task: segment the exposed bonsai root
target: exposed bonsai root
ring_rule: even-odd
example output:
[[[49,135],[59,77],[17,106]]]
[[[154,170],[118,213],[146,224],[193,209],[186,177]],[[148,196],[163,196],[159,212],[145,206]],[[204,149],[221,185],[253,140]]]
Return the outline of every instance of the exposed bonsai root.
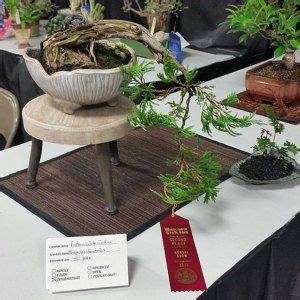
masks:
[[[138,41],[147,46],[153,53],[157,62],[162,62],[163,56],[166,50],[148,31],[146,28],[138,24],[126,21],[116,20],[102,20],[89,24],[85,24],[62,31],[57,32],[52,35],[43,42],[42,45],[45,55],[45,59],[50,67],[57,67],[63,64],[65,60],[74,59],[75,53],[70,54],[70,49],[83,45],[87,45],[93,51],[93,46],[90,45],[95,41],[99,41],[114,38],[126,38]],[[186,74],[185,68],[179,64],[179,68],[184,75]],[[174,58],[173,54],[167,50],[167,55]],[[90,55],[94,58],[91,52],[90,50]]]
[[[293,70],[295,66],[295,52],[293,51],[289,52],[286,52],[282,60],[286,69],[289,70]]]
[[[51,75],[52,74],[59,71],[71,71],[75,69],[109,69],[117,67],[121,65],[126,65],[130,62],[132,58],[130,53],[123,45],[112,43],[105,41],[97,42],[91,41],[91,43],[68,48],[69,47],[54,48],[52,52],[46,52],[42,50],[30,49],[26,50],[28,55],[38,60],[42,65],[47,73]]]

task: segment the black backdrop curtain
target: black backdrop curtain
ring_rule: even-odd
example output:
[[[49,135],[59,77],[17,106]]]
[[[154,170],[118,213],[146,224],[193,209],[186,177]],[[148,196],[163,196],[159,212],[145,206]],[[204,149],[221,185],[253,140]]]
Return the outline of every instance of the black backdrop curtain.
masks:
[[[201,295],[197,300],[233,300],[237,299],[242,300],[295,300],[300,299],[300,212],[293,219],[263,242],[248,254],[231,269],[222,276]]]
[[[201,68],[198,74],[198,80],[205,81],[221,76],[266,59],[271,57],[273,51],[268,51],[269,47],[267,41],[260,38],[250,40],[247,45],[239,45],[238,40],[238,35],[226,34],[226,28],[223,26],[219,27],[218,24],[224,20],[227,14],[224,8],[229,4],[239,4],[242,0],[183,0],[183,10],[179,12],[177,17],[173,15],[170,24],[170,29],[175,29],[182,33],[185,38],[191,43],[191,47],[204,51],[215,53],[225,53],[237,56],[234,60],[225,61]],[[32,99],[43,93],[34,82],[28,72],[23,59],[20,56],[0,50],[0,87],[4,88],[15,94],[19,101],[22,109],[25,104]],[[126,13],[122,10],[123,4],[123,0],[99,0],[105,7],[105,18],[110,19],[121,19],[133,21],[145,25],[145,20],[131,13]],[[29,137],[21,124],[15,142],[17,144],[28,141]],[[69,0],[54,0],[53,3],[59,8],[69,7]],[[158,88],[164,88],[164,85],[160,86],[161,83],[157,83]]]
[[[173,15],[170,27],[169,29],[178,31],[189,41],[193,48],[213,53],[230,54],[236,56],[241,56],[245,55],[254,56],[265,52],[269,47],[268,41],[259,37],[250,40],[245,44],[241,45],[238,41],[240,34],[227,34],[227,25],[218,26],[225,20],[227,15],[226,7],[231,4],[238,5],[244,2],[243,0],[182,0],[183,8],[177,15]],[[130,13],[126,13],[122,10],[123,4],[123,0],[97,0],[105,6],[104,16],[108,19],[120,19],[129,20],[146,25],[144,19],[139,17],[135,14]],[[55,0],[54,3],[60,8],[69,6],[69,1],[63,0]]]
[[[218,25],[226,19],[227,15],[226,7],[231,4],[238,5],[244,2],[240,0],[183,0],[183,10],[180,12],[178,21],[179,25],[177,28],[190,43],[195,47],[213,53],[220,53],[231,54],[237,56],[249,54],[254,55],[257,53],[265,52],[269,45],[268,41],[259,37],[249,40],[246,45],[239,44],[238,39],[241,34],[227,34],[227,25]]]

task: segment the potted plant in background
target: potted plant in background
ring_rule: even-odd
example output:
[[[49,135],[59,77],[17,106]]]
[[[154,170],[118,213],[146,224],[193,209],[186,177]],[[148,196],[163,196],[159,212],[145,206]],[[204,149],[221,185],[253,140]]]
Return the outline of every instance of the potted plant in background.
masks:
[[[58,10],[58,13],[61,14],[69,16],[71,16],[75,15],[80,14],[81,0],[69,0],[69,8],[63,8]]]
[[[70,6],[71,12],[76,13],[78,13],[80,11],[81,1],[82,0],[69,0],[70,4]]]
[[[266,3],[264,0],[246,0],[245,4],[237,6],[229,6],[227,9],[229,13],[226,22],[230,28],[229,32],[242,32],[239,41],[242,42],[251,37],[258,34],[265,38],[269,39],[276,48],[274,55],[277,57],[283,55],[282,61],[271,61],[264,64],[247,72],[246,77],[246,88],[248,92],[254,99],[272,102],[276,102],[285,112],[286,104],[290,104],[300,99],[299,78],[300,68],[300,64],[295,62],[295,50],[300,49],[300,33],[297,27],[300,21],[300,13],[297,9],[297,4],[300,4],[300,0],[287,0],[283,1],[275,0],[271,0]]]
[[[284,125],[277,120],[274,111],[264,104],[265,111],[270,120],[270,124],[273,128],[273,133],[263,128],[260,136],[257,140],[257,144],[253,147],[254,151],[250,157],[237,163],[230,168],[230,174],[252,184],[261,184],[280,183],[292,180],[300,177],[300,166],[290,155],[296,155],[300,150],[296,145],[288,141],[287,141],[281,146],[276,143],[276,138],[278,134],[282,134],[284,130]]]
[[[50,35],[57,31],[59,31],[65,29],[68,22],[68,18],[67,16],[62,14],[59,14],[49,20],[44,26],[45,29],[47,34]]]
[[[40,32],[40,21],[41,17],[46,16],[53,11],[53,5],[51,2],[51,0],[33,0],[35,1],[31,1],[28,5],[29,6],[33,9],[31,10],[38,11],[39,13],[39,15],[36,19],[31,25],[31,37],[34,37],[39,36]]]
[[[167,29],[167,25],[171,13],[181,10],[182,4],[180,0],[145,0],[144,4],[141,4],[140,0],[123,0],[124,4],[123,10],[126,12],[133,12],[139,16],[147,19],[148,29],[151,34],[161,31],[165,32]]]
[[[85,1],[82,6],[81,9],[81,13],[83,17],[83,21],[87,23],[91,23],[104,18],[104,14],[103,13],[105,9],[105,7],[99,3],[95,3],[95,1],[93,0],[88,1],[90,2]]]
[[[35,22],[40,18],[41,14],[41,10],[33,6],[29,5],[29,1],[17,0],[5,0],[5,4],[9,11],[11,17],[13,21],[12,25],[14,29],[15,35],[19,43],[19,48],[24,48],[29,46],[29,40],[30,36],[31,24]]]

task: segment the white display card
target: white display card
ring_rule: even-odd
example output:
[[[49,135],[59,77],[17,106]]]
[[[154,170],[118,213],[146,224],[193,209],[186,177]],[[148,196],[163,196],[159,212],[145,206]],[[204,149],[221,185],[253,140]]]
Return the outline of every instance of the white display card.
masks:
[[[95,236],[75,237],[55,238],[47,239],[46,244],[46,287],[51,293],[70,291],[108,287],[125,286],[129,286],[128,273],[127,242],[127,236],[124,234],[108,235]]]
[[[176,32],[176,36],[177,35],[180,37],[181,41],[181,48],[183,49],[189,46],[191,44],[178,32]]]

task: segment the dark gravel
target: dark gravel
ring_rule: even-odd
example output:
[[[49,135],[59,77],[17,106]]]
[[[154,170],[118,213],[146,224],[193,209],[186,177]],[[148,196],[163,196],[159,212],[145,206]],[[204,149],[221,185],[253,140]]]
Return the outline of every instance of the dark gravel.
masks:
[[[293,80],[297,80],[300,76],[300,66],[296,65],[294,69],[292,70],[288,70],[278,63],[279,64],[274,64],[268,65],[256,71],[255,70],[255,74],[261,76],[274,79],[286,81]]]
[[[30,47],[27,51],[27,54],[28,56],[38,60],[41,64],[47,73],[50,75],[58,71],[62,71],[63,69],[59,70],[59,68],[55,69],[51,67],[49,67],[44,58],[43,51],[38,49],[30,49]],[[69,66],[69,68],[68,70],[68,66],[65,66],[64,70],[66,70],[71,71],[73,66]]]
[[[247,160],[242,164],[240,166],[239,171],[246,176],[251,179],[258,180],[274,180],[278,179],[283,178],[292,174],[294,170],[294,166],[290,163],[278,158],[274,156],[270,156],[258,155],[259,156],[254,156]]]

